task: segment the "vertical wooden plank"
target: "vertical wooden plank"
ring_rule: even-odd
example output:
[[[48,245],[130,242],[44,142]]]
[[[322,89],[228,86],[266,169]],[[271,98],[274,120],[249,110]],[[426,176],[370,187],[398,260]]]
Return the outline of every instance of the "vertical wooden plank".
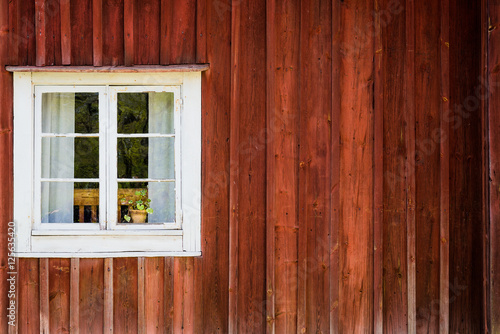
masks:
[[[298,273],[297,269],[298,253],[297,247],[298,235],[298,168],[299,70],[300,5],[297,1],[267,1],[267,90],[268,94],[267,103],[267,217],[266,221],[267,225],[267,317],[274,321],[268,321],[267,333],[297,332],[297,289]]]
[[[105,258],[104,261],[104,304],[103,309],[104,317],[103,321],[104,327],[104,333],[113,333],[114,331],[113,322],[114,324],[114,304],[113,300],[114,292],[114,269],[113,271],[114,263],[114,258]]]
[[[183,323],[184,301],[184,273],[185,269],[184,264],[181,258],[174,258],[174,263],[173,267],[174,275],[173,280],[174,284],[173,299],[173,333],[181,333],[183,330]]]
[[[384,90],[383,85],[384,81],[383,62],[384,58],[382,36],[382,19],[380,10],[374,17],[374,29],[378,32],[374,36],[374,48],[375,52],[374,65],[374,169],[374,211],[373,234],[374,265],[373,270],[374,284],[373,282],[374,296],[373,304],[374,312],[374,333],[383,334],[383,229],[383,214],[384,160]]]
[[[170,58],[169,53],[170,48],[169,29],[171,28],[172,6],[172,2],[168,0],[160,0],[160,64],[165,65],[169,63]],[[206,12],[205,15],[209,15]]]
[[[415,175],[416,183],[416,218],[415,222],[416,230],[416,289],[417,331],[439,332],[439,303],[440,295],[439,291],[440,255],[440,190],[441,185],[440,174],[441,169],[440,160],[440,138],[435,136],[440,134],[440,111],[442,98],[441,94],[440,79],[441,74],[439,53],[440,23],[437,19],[440,15],[440,7],[438,2],[430,1],[415,1],[415,101],[420,101],[415,104],[416,134],[416,149],[415,158],[417,162]]]
[[[19,38],[19,65],[36,65],[36,35],[35,5],[35,1],[19,1],[19,20],[18,22],[20,35]]]
[[[343,50],[342,54],[340,74],[341,100],[340,109],[340,138],[341,142],[340,155],[340,251],[339,255],[341,280],[340,287],[340,321],[339,332],[373,331],[373,213],[373,163],[374,159],[373,152],[373,113],[374,47],[373,18],[371,14],[373,10],[373,2],[360,0],[342,4],[343,31],[341,37]]]
[[[286,328],[287,325],[286,320],[284,326],[279,323],[282,317],[277,320],[276,307],[276,294],[282,295],[286,298],[288,294],[284,291],[278,291],[276,283],[276,272],[275,268],[277,264],[276,253],[276,235],[275,230],[278,224],[277,216],[279,215],[276,209],[276,180],[274,174],[276,167],[275,158],[273,152],[278,158],[277,145],[273,142],[276,140],[275,129],[271,129],[270,126],[275,126],[275,115],[277,88],[275,75],[276,61],[275,56],[276,52],[275,47],[279,39],[276,41],[276,30],[281,32],[280,27],[275,28],[274,21],[276,7],[280,5],[273,1],[266,1],[266,32],[267,50],[266,55],[267,83],[267,106],[266,125],[269,130],[267,136],[266,174],[268,175],[266,185],[266,288],[267,292],[266,309],[266,315],[267,321],[266,333],[276,333],[276,326]],[[286,319],[287,316],[286,311],[282,316]]]
[[[407,211],[412,204],[410,194],[413,190],[410,184],[405,181],[415,173],[407,163],[411,156],[409,144],[413,129],[409,124],[414,114],[411,103],[413,91],[408,78],[411,74],[413,64],[406,59],[407,55],[406,48],[411,48],[413,41],[412,29],[410,21],[413,13],[412,2],[398,3],[399,8],[395,10],[389,1],[381,1],[378,16],[381,32],[381,49],[376,49],[376,55],[380,52],[382,56],[381,71],[381,104],[383,120],[379,120],[376,113],[376,133],[383,136],[376,139],[377,153],[381,145],[378,140],[382,141],[383,157],[382,155],[383,191],[382,197],[383,211],[378,218],[382,220],[382,236],[378,230],[374,238],[380,239],[383,257],[382,279],[383,297],[380,301],[383,306],[383,323],[377,322],[378,331],[402,333],[408,332],[409,304],[408,290],[411,278],[411,270],[407,266],[407,262],[414,238],[414,232],[410,231],[412,221]],[[376,180],[375,184],[379,192],[380,180]],[[380,91],[376,88],[375,94]],[[380,304],[373,306],[379,308]]]
[[[4,293],[0,298],[0,315],[3,319],[0,323],[0,332],[6,333],[8,329],[7,319],[9,303],[8,294],[10,284],[7,280],[8,276],[8,256],[9,252],[8,241],[8,226],[13,218],[13,176],[12,174],[13,168],[12,164],[13,160],[12,149],[13,145],[12,130],[13,130],[12,103],[13,94],[12,87],[12,74],[5,71],[5,66],[9,58],[9,36],[8,32],[9,24],[9,3],[5,0],[0,1],[0,105],[0,181],[7,191],[0,193],[0,283],[0,290]]]
[[[113,315],[113,330],[119,333],[134,333],[138,331],[138,262],[137,258],[114,258],[113,262],[113,306],[114,310]]]
[[[164,286],[163,305],[164,333],[173,333],[174,302],[174,259],[166,257],[164,260]]]
[[[18,297],[18,333],[31,333],[40,332],[40,316],[39,318],[40,310],[39,269],[39,259],[19,259],[19,277],[24,278],[18,283],[19,290]]]
[[[45,258],[39,260],[39,286],[40,290],[39,294],[40,298],[40,333],[47,334],[50,332],[49,329],[49,260]]]
[[[68,332],[70,327],[70,259],[49,259],[49,329],[51,333]]]
[[[342,93],[341,85],[342,41],[340,37],[343,29],[342,18],[341,2],[335,1],[332,4],[332,105],[331,128],[331,206],[330,212],[331,216],[330,229],[330,290],[330,332],[338,333],[340,330],[339,304],[340,300],[339,239],[340,217],[340,149],[341,145],[340,130],[341,101]]]
[[[489,129],[488,133],[489,151],[489,196],[490,244],[489,246],[490,258],[489,270],[490,274],[490,303],[491,333],[500,332],[500,223],[500,181],[500,112],[500,93],[499,86],[500,78],[498,69],[500,62],[500,2],[488,1],[489,22],[488,31],[488,74],[486,91],[490,96],[488,104],[488,122]]]
[[[184,270],[183,274],[184,278],[183,295],[184,300],[183,321],[183,331],[187,333],[195,333],[194,329],[195,319],[195,309],[194,304],[195,300],[194,289],[194,271],[193,263],[194,259],[191,257],[181,258],[184,263]]]
[[[46,0],[35,0],[35,19],[36,41],[36,66],[45,66],[46,58],[46,33],[45,10]]]
[[[406,186],[407,190],[406,199],[406,208],[407,246],[406,250],[407,254],[406,258],[407,262],[407,312],[408,334],[415,334],[417,330],[416,325],[417,316],[416,305],[416,213],[416,154],[416,136],[415,125],[416,121],[415,112],[415,105],[417,102],[415,96],[415,24],[415,9],[414,0],[406,0],[405,7],[397,7],[393,9],[395,15],[404,10],[406,22],[406,41],[404,90],[405,102],[405,120],[408,130],[405,139],[405,146],[408,147],[406,157],[405,170]]]
[[[266,292],[265,282],[266,268],[266,226],[265,222],[266,210],[266,194],[265,189],[266,171],[266,106],[265,71],[258,71],[254,69],[265,68],[266,53],[265,34],[266,7],[264,1],[241,2],[234,0],[232,10],[239,12],[232,17],[233,28],[232,43],[234,43],[232,65],[233,86],[231,96],[231,139],[230,159],[236,163],[235,171],[231,174],[230,193],[230,202],[232,214],[230,221],[230,290],[234,287],[233,283],[237,280],[236,298],[230,296],[230,331],[245,332],[264,332],[266,328],[265,308]]]
[[[103,332],[105,311],[104,308],[104,300],[106,292],[104,282],[107,275],[107,271],[105,272],[105,259],[79,259],[79,286],[77,287],[79,290],[79,324],[80,334],[86,333],[90,334]],[[109,330],[104,330],[105,333],[109,333]]]
[[[164,293],[165,277],[164,258],[146,258],[144,264],[145,278],[144,303],[145,325],[145,333],[164,333],[164,326],[165,322],[164,315],[164,300],[165,296]]]
[[[197,5],[196,0],[188,0],[184,1],[174,1],[169,4],[170,8],[166,11],[171,17],[166,17],[168,49],[167,51],[168,55],[167,59],[168,63],[173,64],[194,63],[196,59],[196,11]],[[222,3],[226,6],[226,1],[223,2],[219,1],[218,6]]]
[[[441,78],[440,82],[441,88],[441,95],[440,126],[442,138],[446,138],[446,140],[440,140],[440,190],[440,258],[439,299],[440,300],[439,311],[439,332],[444,333],[449,331],[449,239],[450,185],[449,180],[450,144],[449,140],[450,132],[450,123],[445,121],[444,115],[449,114],[450,105],[449,76],[449,37],[449,0],[442,0],[440,7],[441,12],[440,33],[440,38]]]
[[[124,64],[124,5],[123,0],[119,0],[115,1],[103,1],[103,27],[107,27],[103,31],[102,35],[103,37],[103,65],[110,65],[115,66]]]
[[[138,333],[141,334],[147,333],[145,331],[146,327],[145,318],[145,283],[146,285],[145,278],[145,260],[142,256],[137,259],[138,264],[137,268],[138,272],[138,284],[137,288],[138,310]]]
[[[45,25],[46,34],[45,32],[46,52],[46,65],[61,65],[62,61],[61,48],[61,25],[60,0],[46,0],[45,7]]]
[[[134,31],[135,58],[134,63],[146,65],[149,64],[159,64],[160,44],[160,2],[157,0],[145,0],[140,2],[140,5],[136,5],[134,15],[135,24]],[[194,25],[194,20],[190,23]]]
[[[231,9],[231,72],[230,129],[229,133],[230,153],[230,167],[229,205],[230,209],[229,224],[229,303],[228,328],[230,333],[234,333],[238,332],[238,312],[239,284],[239,199],[239,193],[237,185],[239,168],[239,129],[240,115],[238,105],[238,98],[240,95],[240,86],[238,83],[240,80],[240,43],[241,38],[240,33],[241,7],[238,5],[233,5]]]
[[[490,223],[489,216],[490,212],[489,205],[489,184],[490,180],[489,173],[490,166],[489,161],[489,131],[488,116],[489,112],[488,107],[488,91],[485,85],[481,83],[481,88],[474,93],[478,94],[481,101],[482,133],[483,138],[482,143],[482,180],[483,194],[482,198],[483,230],[483,236],[482,240],[483,246],[483,303],[484,307],[483,320],[484,332],[491,332],[490,284],[490,239]],[[488,10],[488,0],[481,0],[481,74],[482,82],[487,84],[488,78],[488,27],[489,23]]]
[[[450,123],[450,158],[450,206],[449,249],[450,254],[449,291],[450,304],[449,309],[450,333],[475,333],[484,331],[482,318],[485,311],[482,292],[483,286],[482,251],[484,236],[482,217],[482,150],[482,126],[480,97],[477,92],[483,84],[480,77],[481,71],[481,5],[480,1],[469,2],[464,0],[450,2],[450,100],[453,107],[447,118]]]
[[[80,333],[80,291],[79,287],[80,283],[80,260],[76,258],[71,259],[70,266],[70,325],[69,331],[72,333]]]
[[[93,0],[93,61],[93,66],[102,66],[103,62],[103,11],[102,13],[103,7],[102,0]]]
[[[124,7],[124,62],[125,66],[129,66],[133,65],[134,61],[134,25],[135,5],[134,7],[135,1],[133,0],[123,0],[124,2],[123,9]]]
[[[9,39],[9,53],[10,57],[8,63],[10,65],[18,65],[19,57],[19,44],[21,41],[21,37],[19,29],[20,27],[20,7],[19,0],[9,0],[8,15]]]
[[[71,51],[72,61],[71,65],[93,65],[93,21],[92,0],[77,0],[70,1],[71,37]]]
[[[195,35],[196,41],[196,63],[207,63],[207,0],[196,0],[196,31]]]
[[[235,166],[230,160],[230,141],[230,119],[231,85],[231,61],[231,7],[218,11],[218,0],[206,0],[206,11],[202,14],[205,18],[207,29],[206,39],[207,55],[206,61],[210,63],[210,69],[202,74],[202,126],[203,130],[202,135],[202,223],[201,231],[203,257],[194,259],[195,290],[197,297],[202,299],[196,306],[195,332],[227,333],[231,331],[228,328],[229,298],[235,294],[229,287],[229,219],[230,212],[229,199],[229,176],[230,170],[234,172]]]
[[[61,45],[62,65],[71,65],[71,44],[72,46],[71,37],[71,19],[70,0],[60,0],[60,9],[61,31]]]

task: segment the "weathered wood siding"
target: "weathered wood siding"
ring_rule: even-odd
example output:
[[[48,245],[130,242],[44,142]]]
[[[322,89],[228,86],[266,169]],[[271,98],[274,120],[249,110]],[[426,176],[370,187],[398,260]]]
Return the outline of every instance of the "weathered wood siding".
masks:
[[[367,333],[475,333],[500,331],[500,179],[500,129],[498,79],[500,56],[500,8],[495,1],[443,0],[187,0],[0,0],[0,213],[0,332],[30,333],[205,333]],[[12,75],[3,70],[5,65],[94,65],[210,63],[210,69],[202,75],[202,258],[22,259],[18,261],[17,329],[8,328],[5,314],[7,307],[6,230],[12,215]]]

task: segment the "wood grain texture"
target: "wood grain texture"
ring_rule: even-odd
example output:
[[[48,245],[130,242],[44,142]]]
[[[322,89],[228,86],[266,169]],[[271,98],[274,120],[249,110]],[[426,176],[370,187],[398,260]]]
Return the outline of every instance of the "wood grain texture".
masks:
[[[103,62],[103,5],[102,0],[92,0],[93,16],[93,66],[102,66]]]
[[[383,208],[384,200],[383,196],[384,184],[384,92],[384,86],[377,83],[384,83],[384,71],[383,62],[385,55],[383,52],[383,43],[382,20],[381,15],[374,16],[374,29],[380,32],[374,36],[375,59],[374,60],[374,115],[374,196],[373,247],[374,253],[373,270],[374,284],[373,282],[374,294],[373,306],[374,310],[374,328],[373,326],[374,333],[382,333],[384,317],[383,312],[383,300],[384,296],[383,283],[383,249]],[[338,206],[334,204],[334,209]]]
[[[40,333],[46,334],[50,333],[49,324],[50,313],[49,292],[49,259],[43,258],[39,260],[39,293],[40,311],[39,315],[40,319]]]
[[[134,54],[135,59],[134,64],[159,64],[160,47],[160,2],[157,0],[147,0],[145,1],[137,2],[134,11],[134,48],[136,52]]]
[[[45,8],[47,0],[35,0],[35,21],[36,43],[36,66],[42,66],[46,65],[46,12]]]
[[[104,286],[105,268],[104,264],[105,260],[101,259],[80,259],[79,264],[79,324],[80,334],[87,333],[99,333],[103,331],[104,325]],[[104,332],[109,333],[109,331]]]
[[[441,105],[439,41],[440,33],[440,21],[435,19],[439,16],[440,8],[439,3],[432,1],[415,1],[415,100],[420,102],[415,104],[416,134],[416,150],[415,157],[417,164],[415,169],[416,185],[416,267],[417,271],[416,282],[417,332],[425,331],[434,333],[439,331],[439,310],[440,236],[440,190],[441,186],[440,171],[440,147],[439,143],[441,131],[440,115]]]
[[[8,329],[7,319],[9,305],[8,292],[10,288],[10,283],[6,280],[11,276],[6,273],[11,271],[8,268],[8,223],[12,221],[13,209],[13,201],[12,197],[13,187],[13,140],[12,133],[13,129],[12,106],[12,76],[7,73],[4,68],[9,59],[9,3],[5,0],[0,1],[0,182],[9,190],[0,194],[0,284],[0,289],[3,293],[0,297],[0,332],[7,333]],[[17,281],[21,280],[20,276],[17,276]]]
[[[373,177],[373,120],[373,91],[374,69],[373,65],[374,49],[372,6],[372,2],[361,0],[341,5],[343,28],[340,38],[342,51],[340,74],[340,157],[340,194],[339,263],[340,285],[339,332],[373,331]]]
[[[71,269],[70,259],[49,259],[49,268],[48,272],[49,280],[49,331],[52,333],[68,332],[70,329],[70,267]]]
[[[124,5],[123,0],[116,1],[104,1],[103,6],[103,26],[107,28],[103,30],[103,65],[111,65],[115,66],[124,64]]]
[[[71,65],[71,17],[70,0],[60,0],[60,10],[61,32],[61,49],[62,65]]]
[[[267,317],[274,321],[268,321],[267,333],[288,333],[297,331],[298,253],[297,244],[299,231],[297,222],[298,214],[298,154],[299,118],[299,69],[300,5],[292,1],[273,1],[267,3],[267,12],[268,18],[267,39],[267,164],[267,230]]]
[[[500,4],[495,4],[489,2],[488,10],[490,15],[490,20],[488,30],[488,71],[487,92],[490,96],[488,109],[489,131],[489,159],[490,163],[489,178],[489,192],[490,200],[489,204],[490,234],[490,243],[489,247],[490,255],[490,262],[489,266],[490,278],[490,287],[491,333],[500,332],[500,246],[500,224],[497,223],[500,221],[500,115],[497,111],[500,106],[499,74],[496,70],[500,61],[500,30],[498,30],[498,25],[500,21]]]
[[[138,283],[137,258],[113,258],[113,331],[117,333],[136,333],[138,330],[138,292],[137,294]]]
[[[60,0],[46,0],[45,5],[45,28],[46,58],[45,65],[60,65],[62,64],[61,29],[62,25],[61,19],[60,4]]]
[[[231,68],[226,65],[231,63],[231,10],[219,14],[215,9],[216,0],[208,0],[206,4],[206,13],[205,17],[207,30],[206,43],[207,62],[210,62],[210,69],[202,74],[202,107],[202,176],[202,225],[201,229],[203,257],[194,259],[196,296],[202,300],[195,305],[196,318],[195,332],[228,333],[228,295],[232,293],[229,288],[229,173],[234,167],[229,158],[230,114]]]
[[[80,299],[80,288],[79,290],[80,282],[80,259],[75,258],[70,260],[70,298],[69,308],[70,316],[70,324],[69,331],[72,333],[80,333],[80,309],[79,305]]]
[[[406,162],[407,154],[406,149],[409,133],[414,130],[407,125],[407,116],[411,118],[414,113],[405,102],[407,96],[413,95],[413,91],[406,84],[405,71],[413,65],[405,63],[406,49],[405,51],[406,37],[411,40],[412,36],[407,36],[406,24],[406,15],[391,15],[389,25],[386,17],[380,19],[386,22],[382,28],[382,62],[383,80],[381,84],[383,88],[383,145],[384,149],[383,162],[383,246],[383,282],[384,290],[383,301],[384,312],[383,331],[403,333],[408,332],[407,323],[408,302],[407,285],[407,195],[408,186],[406,182],[407,167]],[[384,0],[380,7],[387,11],[389,2]],[[411,169],[408,173],[415,173]],[[406,92],[400,88],[406,88]]]
[[[93,23],[92,0],[79,0],[70,2],[71,35],[71,65],[93,65]]]
[[[36,65],[36,41],[35,8],[35,1],[20,1],[18,10],[20,11],[18,20],[19,31],[18,44],[19,50],[18,65]]]
[[[164,276],[163,274],[164,282],[163,309],[164,311],[163,315],[164,323],[164,333],[173,333],[173,327],[174,305],[173,301],[174,299],[174,258],[164,258]]]
[[[482,260],[483,248],[482,197],[482,141],[480,100],[476,92],[482,85],[480,75],[481,56],[479,51],[481,47],[481,33],[480,2],[469,2],[461,0],[450,3],[450,101],[453,108],[447,118],[450,122],[450,152],[454,152],[450,158],[450,263],[449,283],[450,313],[450,332],[478,333],[484,331],[482,317],[484,313],[482,297],[483,277]],[[465,25],[469,29],[462,29]]]
[[[104,259],[104,298],[103,313],[104,333],[113,333],[114,311],[113,299],[114,293],[114,287],[113,280],[114,276],[113,263],[114,262],[113,258]]]
[[[332,47],[331,42],[332,16],[331,1],[301,1],[300,60],[300,79],[302,83],[300,91],[300,119],[298,123],[300,140],[298,178],[298,227],[303,239],[299,241],[298,251],[299,255],[299,301],[305,304],[305,310],[298,313],[298,331],[317,332],[328,332],[330,327],[330,277],[329,273],[330,255],[330,193],[331,115],[332,108],[331,91],[331,82],[332,68],[331,57]]]
[[[34,315],[40,314],[39,273],[39,259],[21,259],[19,262],[19,277],[24,278],[18,285],[19,289],[18,300],[19,304],[18,309],[18,333],[33,333],[40,332],[40,318]]]
[[[240,333],[261,332],[266,331],[266,255],[266,187],[266,92],[265,88],[266,76],[265,71],[256,71],[257,68],[265,68],[266,64],[265,22],[266,18],[266,10],[265,1],[237,2],[239,16],[233,17],[233,36],[235,53],[233,57],[233,87],[231,111],[231,118],[235,115],[236,119],[231,121],[231,131],[235,131],[234,141],[230,157],[238,166],[230,187],[230,192],[236,193],[237,199],[231,201],[231,210],[237,210],[237,219],[230,219],[230,229],[235,228],[237,232],[231,236],[237,238],[237,246],[230,248],[230,267],[237,266],[237,294],[236,309],[230,311],[230,332],[234,329]],[[232,255],[237,256],[237,263],[231,262]]]
[[[21,10],[20,5],[18,0],[13,0],[8,2],[8,18],[9,40],[9,44],[8,48],[10,57],[9,56],[8,64],[17,65],[19,60],[19,43],[21,42],[20,27],[20,16]]]
[[[135,0],[123,0],[123,6],[124,30],[124,62],[125,66],[130,66],[134,64],[134,56],[135,52],[134,45],[134,22],[136,13],[135,12]]]
[[[449,294],[449,233],[450,218],[449,214],[450,210],[450,184],[449,180],[450,144],[449,140],[440,140],[440,147],[440,206],[440,265],[439,292],[439,332],[445,332],[449,330],[449,306],[450,301]],[[440,39],[439,43],[441,62],[440,64],[441,76],[440,84],[441,88],[441,96],[446,98],[441,98],[440,122],[440,126],[442,138],[449,138],[450,132],[450,127],[449,122],[445,122],[444,115],[448,113],[450,108],[449,98],[450,94],[449,47],[448,41],[450,36],[449,25],[449,0],[441,1],[440,10],[441,10],[440,35]]]
[[[185,1],[172,1],[162,2],[162,11],[165,10],[166,23],[166,37],[161,37],[167,39],[162,43],[168,43],[164,46],[165,50],[164,58],[166,62],[171,64],[194,63],[196,59],[196,11],[197,5],[196,0],[187,0]],[[228,1],[220,1],[211,8],[216,10],[215,6],[221,3],[225,3]]]
[[[144,300],[145,322],[145,333],[163,333],[165,320],[164,319],[164,276],[165,272],[164,263],[164,258],[146,258],[144,265],[145,273]]]

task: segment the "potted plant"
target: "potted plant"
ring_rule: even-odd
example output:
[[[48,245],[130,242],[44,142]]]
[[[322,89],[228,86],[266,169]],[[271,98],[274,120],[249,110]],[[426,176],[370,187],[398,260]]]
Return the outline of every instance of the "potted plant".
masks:
[[[151,207],[151,201],[148,197],[147,189],[142,189],[135,192],[135,199],[130,199],[124,198],[120,200],[128,205],[128,215],[124,215],[124,219],[128,222],[137,223],[145,223],[147,214],[153,214],[153,210]]]

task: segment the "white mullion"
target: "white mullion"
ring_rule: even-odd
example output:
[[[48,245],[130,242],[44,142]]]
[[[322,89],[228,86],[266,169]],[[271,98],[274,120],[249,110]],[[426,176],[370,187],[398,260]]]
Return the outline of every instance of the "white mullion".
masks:
[[[174,144],[174,159],[175,181],[175,224],[177,228],[182,228],[182,201],[181,203],[182,195],[182,177],[181,173],[182,167],[181,137],[182,139],[181,130],[181,111],[182,109],[180,93],[180,87],[176,86],[174,89],[174,133],[176,136]]]
[[[100,87],[99,96],[99,228],[105,231],[108,217],[107,214],[107,186],[106,182],[107,178],[107,139],[106,134],[108,126],[108,101],[107,87]]]
[[[117,134],[117,137],[120,138],[173,138],[176,136],[173,134],[166,134],[150,133],[152,134],[147,133],[145,134]]]
[[[108,175],[107,179],[108,183],[108,225],[108,229],[116,229],[118,224],[117,219],[118,202],[117,195],[118,191],[117,174],[117,87],[108,87],[108,106],[109,114],[108,121],[109,119],[108,130],[108,143],[107,148],[108,170],[107,168]]]
[[[93,182],[97,183],[101,180],[97,178],[40,178],[40,181],[43,182]]]
[[[99,133],[86,134],[78,133],[42,133],[39,135],[43,138],[75,138],[79,137],[96,138],[100,136]]]
[[[137,183],[146,182],[174,182],[177,180],[173,179],[146,179],[148,178],[142,179],[130,179],[120,178],[116,180],[119,182],[133,182]]]

